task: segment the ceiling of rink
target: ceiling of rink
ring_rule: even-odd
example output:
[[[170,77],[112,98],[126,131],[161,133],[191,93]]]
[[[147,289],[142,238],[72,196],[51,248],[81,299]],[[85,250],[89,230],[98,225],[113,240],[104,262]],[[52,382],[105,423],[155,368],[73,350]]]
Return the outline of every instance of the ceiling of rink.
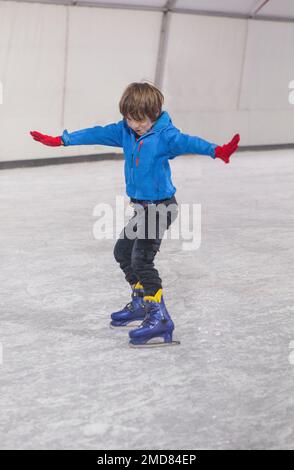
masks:
[[[200,14],[221,15],[245,18],[267,19],[294,20],[294,0],[115,0],[52,0],[22,0],[27,2],[45,3],[69,5],[105,7],[112,8],[128,8],[144,10],[162,11],[166,10],[181,13],[196,13]],[[23,1],[21,0],[14,0],[15,1]]]

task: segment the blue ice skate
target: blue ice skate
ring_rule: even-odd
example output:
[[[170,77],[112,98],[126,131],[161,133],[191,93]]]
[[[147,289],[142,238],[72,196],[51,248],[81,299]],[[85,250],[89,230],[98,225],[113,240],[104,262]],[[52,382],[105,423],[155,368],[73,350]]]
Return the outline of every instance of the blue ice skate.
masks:
[[[146,307],[146,315],[140,327],[129,332],[130,341],[129,345],[136,348],[145,347],[166,346],[180,344],[178,341],[173,341],[172,336],[173,336],[174,324],[166,308],[162,294],[162,289],[159,289],[154,297],[145,295],[144,300]]]
[[[145,304],[143,299],[144,293],[143,286],[138,282],[133,288],[132,299],[122,310],[112,313],[111,316],[112,322],[111,320],[110,327],[113,328],[127,328],[139,326],[142,322],[146,314]]]

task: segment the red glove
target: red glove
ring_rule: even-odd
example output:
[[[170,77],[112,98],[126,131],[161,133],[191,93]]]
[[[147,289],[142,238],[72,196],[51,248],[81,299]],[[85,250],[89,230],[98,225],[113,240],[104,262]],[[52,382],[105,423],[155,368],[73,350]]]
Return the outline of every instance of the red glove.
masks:
[[[54,137],[42,134],[36,131],[30,131],[30,133],[34,139],[35,140],[40,142],[45,145],[55,147],[63,145],[63,140],[62,142],[61,136]]]
[[[215,149],[215,158],[219,158],[223,160],[226,164],[230,162],[230,158],[231,154],[235,152],[238,146],[238,144],[240,140],[240,136],[239,134],[235,134],[231,141],[229,143],[222,146],[217,146]]]

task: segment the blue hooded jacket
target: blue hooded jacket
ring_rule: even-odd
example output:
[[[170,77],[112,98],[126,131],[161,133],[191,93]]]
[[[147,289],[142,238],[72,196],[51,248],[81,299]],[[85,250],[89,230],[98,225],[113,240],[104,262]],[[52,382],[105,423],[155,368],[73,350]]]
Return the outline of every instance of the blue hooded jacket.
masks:
[[[106,145],[123,148],[125,160],[124,169],[127,195],[132,198],[140,200],[158,200],[171,198],[177,190],[172,182],[169,161],[179,155],[186,154],[201,154],[215,158],[214,150],[217,145],[204,140],[196,136],[181,133],[173,124],[167,111],[163,111],[149,131],[137,138],[135,133],[128,125],[125,119],[115,123],[80,130],[70,133],[65,129],[61,137],[65,146],[74,145]]]

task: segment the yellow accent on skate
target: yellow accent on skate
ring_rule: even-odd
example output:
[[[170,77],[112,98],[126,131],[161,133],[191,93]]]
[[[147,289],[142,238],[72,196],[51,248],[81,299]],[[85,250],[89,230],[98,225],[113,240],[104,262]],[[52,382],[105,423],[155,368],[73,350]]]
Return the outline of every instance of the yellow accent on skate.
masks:
[[[137,282],[134,286],[134,289],[143,289],[142,283],[141,285],[140,282]]]
[[[161,301],[162,293],[162,289],[160,288],[156,293],[154,296],[144,296],[144,301],[148,300],[154,302],[160,303]]]

